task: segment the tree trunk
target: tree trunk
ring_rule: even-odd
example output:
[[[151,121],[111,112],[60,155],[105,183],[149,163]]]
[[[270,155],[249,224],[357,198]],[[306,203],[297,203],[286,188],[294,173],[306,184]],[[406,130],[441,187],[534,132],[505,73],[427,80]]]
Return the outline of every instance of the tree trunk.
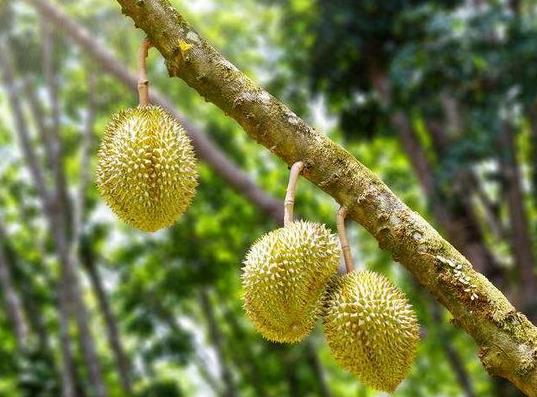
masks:
[[[239,395],[234,382],[232,373],[225,357],[223,336],[219,328],[218,321],[215,315],[209,293],[205,288],[201,288],[199,294],[199,300],[202,311],[207,322],[209,336],[216,352],[220,366],[221,376],[225,388],[222,397],[238,397]]]
[[[533,104],[528,111],[528,116],[530,127],[530,140],[531,144],[530,151],[531,149],[530,159],[531,181],[533,201],[534,206],[537,210],[537,104]]]
[[[2,44],[0,48],[0,66],[3,71],[5,84],[8,92],[8,96],[13,112],[18,133],[20,145],[38,193],[42,206],[55,246],[56,253],[62,269],[61,282],[62,291],[59,292],[59,297],[61,324],[63,331],[62,341],[68,344],[68,319],[64,317],[69,313],[71,302],[80,333],[83,350],[91,380],[91,384],[95,390],[96,397],[106,397],[106,393],[95,348],[89,327],[87,311],[82,298],[78,278],[72,256],[69,249],[65,211],[69,209],[69,204],[64,202],[65,197],[62,192],[66,192],[66,187],[60,185],[60,181],[56,180],[56,194],[52,195],[48,190],[36,155],[31,143],[28,128],[24,118],[21,105],[14,86],[15,72],[11,62],[13,58],[7,44]],[[63,344],[62,349],[64,361],[64,394],[71,397],[74,392],[74,382],[69,369],[72,360],[69,356],[70,347]],[[58,172],[63,173],[61,166],[61,159],[56,159]],[[53,142],[54,145],[60,147],[60,142]],[[66,181],[62,176],[61,180]]]
[[[481,201],[485,209],[486,219],[496,237],[504,237],[501,222],[493,211],[492,205],[483,191],[480,182],[470,169],[460,169],[454,178],[453,183],[445,188],[444,195],[448,196],[449,204],[445,207],[449,209],[449,223],[445,225],[440,224],[447,232],[450,240],[470,261],[478,271],[484,272],[487,277],[497,286],[502,288],[507,286],[506,276],[503,270],[499,265],[494,255],[485,242],[482,229],[471,199],[473,192]],[[442,101],[444,112],[443,123],[447,126],[443,128],[440,123],[433,120],[428,120],[427,125],[438,164],[442,163],[448,151],[449,139],[447,131],[452,131],[456,134],[461,134],[462,124],[457,102],[452,98],[446,95],[442,95]],[[442,202],[447,201],[440,195],[429,199]]]
[[[39,167],[37,158],[31,146],[29,131],[23,115],[22,107],[18,96],[14,86],[14,81],[15,75],[13,66],[11,63],[12,57],[6,44],[0,43],[0,67],[2,70],[4,82],[7,91],[9,103],[11,107],[16,129],[18,132],[17,136],[31,176],[40,198],[43,210],[47,214],[50,210],[50,197],[46,187],[44,178]],[[62,397],[76,397],[75,390],[75,384],[74,367],[68,330],[68,316],[69,312],[68,303],[69,302],[65,295],[65,289],[60,286],[59,297],[60,339],[62,358],[62,366],[61,370],[62,380]]]
[[[61,203],[63,209],[56,214],[62,223],[68,243],[70,243],[73,235],[71,228],[72,220],[71,222],[72,213],[71,202],[68,195],[66,178],[63,166],[63,153],[60,132],[61,125],[60,120],[60,100],[58,94],[59,89],[57,72],[54,59],[55,49],[55,39],[50,27],[43,18],[41,18],[42,44],[42,54],[43,72],[45,79],[48,96],[48,100],[51,106],[51,113],[50,122],[41,130],[47,134],[42,137],[48,161],[52,166],[52,179],[55,186],[53,196],[53,200]]]
[[[166,0],[117,0],[124,10],[147,35],[150,41],[164,56],[170,76],[180,77],[209,101],[213,102],[242,126],[247,133],[290,165],[299,160],[306,164],[303,175],[348,208],[350,217],[360,223],[378,240],[381,247],[390,251],[395,259],[405,266],[416,279],[438,299],[453,315],[457,324],[475,339],[480,349],[480,358],[489,373],[505,377],[530,396],[537,396],[537,357],[533,356],[536,350],[537,330],[484,276],[476,272],[466,258],[438,234],[426,221],[400,201],[381,180],[343,148],[310,127],[289,109],[249,79],[205,41]]]
[[[74,258],[70,251],[68,243],[63,230],[62,231],[60,216],[56,216],[51,223],[51,227],[62,269],[63,288],[67,297],[72,304],[73,311],[79,332],[80,343],[90,379],[90,386],[94,391],[95,397],[106,397],[107,395],[103,379],[99,360],[90,327],[90,320],[88,310],[83,298]]]
[[[90,381],[90,386],[94,391],[95,397],[106,397],[107,395],[97,351],[91,331],[89,312],[83,298],[83,292],[80,285],[76,255],[72,247],[77,247],[79,236],[74,234],[72,228],[73,210],[68,194],[63,162],[62,144],[60,134],[60,107],[58,95],[58,86],[56,72],[53,62],[54,46],[54,39],[49,26],[44,22],[43,27],[43,59],[44,71],[48,89],[50,101],[52,105],[52,119],[47,137],[43,137],[45,145],[49,146],[46,152],[54,157],[48,159],[53,165],[54,196],[49,215],[52,232],[58,257],[62,265],[62,275],[69,298],[73,304],[75,319],[78,327],[81,346],[87,367]]]
[[[262,383],[262,370],[260,369],[257,361],[249,347],[245,345],[247,342],[247,337],[237,320],[232,310],[227,306],[224,315],[225,319],[231,330],[234,340],[240,341],[241,347],[241,355],[235,346],[231,346],[230,352],[234,357],[234,361],[236,366],[241,368],[248,373],[248,377],[256,397],[263,397],[268,396]],[[219,301],[222,301],[222,297],[219,296]]]
[[[19,354],[23,352],[27,348],[29,332],[28,327],[19,295],[13,282],[10,265],[8,262],[8,258],[4,250],[7,243],[7,235],[4,230],[3,226],[0,222],[0,285],[3,295],[7,317],[13,328]]]
[[[59,317],[60,323],[60,340],[62,356],[62,367],[61,371],[62,381],[62,397],[78,397],[75,387],[76,372],[71,344],[71,339],[69,329],[69,321],[70,315],[73,311],[71,307],[70,299],[67,293],[68,287],[65,285],[66,281],[63,276],[59,284],[57,293],[58,295]]]
[[[92,288],[98,301],[99,307],[104,319],[109,344],[115,359],[121,384],[126,396],[132,395],[132,389],[130,377],[130,364],[121,342],[116,320],[111,307],[98,270],[95,264],[95,259],[91,251],[91,247],[83,246],[81,256],[82,262],[88,273]]]
[[[535,273],[535,258],[532,245],[530,230],[528,224],[528,218],[524,203],[521,182],[521,174],[517,159],[515,143],[515,135],[513,129],[510,125],[505,124],[500,134],[500,147],[504,149],[500,151],[500,160],[503,177],[504,194],[506,198],[511,227],[511,248],[515,261],[516,266],[520,271],[520,284],[522,287],[522,299],[526,310],[530,311],[530,318],[537,319],[537,300],[536,296],[537,288],[537,277]]]

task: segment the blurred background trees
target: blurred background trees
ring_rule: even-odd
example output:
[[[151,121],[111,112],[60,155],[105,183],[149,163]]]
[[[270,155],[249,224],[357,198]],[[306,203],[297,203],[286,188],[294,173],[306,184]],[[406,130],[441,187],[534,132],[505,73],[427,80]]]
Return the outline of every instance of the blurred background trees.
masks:
[[[236,124],[182,83],[170,84],[161,58],[150,52],[150,81],[169,105],[182,114],[197,133],[206,134],[237,168],[224,175],[216,160],[202,164],[199,192],[190,211],[171,228],[154,234],[141,233],[119,223],[98,197],[93,180],[96,148],[110,113],[137,103],[129,75],[142,36],[121,13],[116,3],[102,0],[48,1],[0,0],[0,234],[0,395],[9,397],[108,396],[178,397],[183,396],[377,396],[335,365],[318,330],[302,345],[286,346],[265,342],[243,317],[239,276],[242,258],[252,241],[279,223],[273,199],[283,197],[288,168],[241,133]],[[424,215],[531,319],[537,319],[537,280],[535,274],[537,187],[537,73],[537,5],[532,1],[468,1],[232,0],[187,2],[172,1],[229,58],[305,118],[339,142],[382,177],[405,202]],[[351,241],[358,264],[385,273],[408,293],[419,314],[424,334],[415,368],[395,396],[519,396],[512,387],[489,377],[481,366],[472,341],[449,322],[449,317],[359,226],[351,226]],[[335,202],[303,181],[299,184],[297,215],[334,225]],[[60,21],[34,5],[47,4],[65,12]],[[242,182],[246,176],[262,190],[254,192]]]

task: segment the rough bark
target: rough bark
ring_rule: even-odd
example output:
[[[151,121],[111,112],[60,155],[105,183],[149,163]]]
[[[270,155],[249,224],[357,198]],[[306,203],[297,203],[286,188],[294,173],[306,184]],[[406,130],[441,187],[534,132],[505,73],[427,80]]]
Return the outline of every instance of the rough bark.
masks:
[[[152,103],[157,104],[164,108],[180,121],[191,139],[197,155],[211,167],[215,173],[224,179],[229,185],[259,208],[265,214],[282,222],[283,206],[282,202],[270,196],[257,187],[253,180],[231,161],[226,156],[210,139],[179,112],[171,101],[155,89],[150,88],[150,99]],[[25,0],[38,10],[42,17],[53,23],[56,28],[64,32],[79,45],[108,73],[114,76],[137,95],[137,75],[127,68],[108,50],[97,42],[90,32],[69,18],[63,11],[46,0]]]
[[[290,165],[300,160],[306,163],[304,176],[349,209],[349,216],[364,226],[395,259],[406,267],[422,285],[432,293],[453,315],[455,323],[473,337],[480,349],[480,358],[489,373],[506,378],[530,396],[537,396],[537,329],[482,275],[476,272],[466,258],[438,234],[434,228],[397,198],[381,180],[343,148],[310,127],[287,107],[254,83],[205,41],[166,0],[118,0],[125,14],[131,17],[137,26],[145,31],[151,41],[164,57],[170,75],[180,77],[209,101],[214,103],[237,121],[250,136]]]

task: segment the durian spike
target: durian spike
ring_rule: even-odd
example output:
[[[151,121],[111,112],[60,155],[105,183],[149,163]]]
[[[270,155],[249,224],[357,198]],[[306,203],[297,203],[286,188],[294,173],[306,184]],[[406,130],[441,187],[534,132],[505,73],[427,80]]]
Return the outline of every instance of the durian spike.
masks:
[[[337,228],[343,254],[346,269],[347,273],[351,273],[354,269],[354,265],[350,248],[346,233],[345,219],[347,214],[347,209],[345,206],[341,206],[337,213]]]
[[[139,49],[138,54],[138,69],[139,77],[138,81],[139,105],[141,106],[145,106],[149,105],[149,82],[147,76],[146,59],[148,55],[148,52],[152,45],[149,39],[145,38],[142,43]]]
[[[298,161],[293,164],[290,171],[290,175],[286,194],[284,204],[284,226],[285,226],[293,222],[293,215],[295,196],[297,180],[304,167],[304,163],[302,161]]]

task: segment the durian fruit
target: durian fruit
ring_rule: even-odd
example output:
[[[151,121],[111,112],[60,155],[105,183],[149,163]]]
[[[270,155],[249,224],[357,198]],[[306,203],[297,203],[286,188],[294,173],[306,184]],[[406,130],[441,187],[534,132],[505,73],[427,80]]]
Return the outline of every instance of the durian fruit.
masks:
[[[244,290],[244,305],[247,316],[252,322],[257,330],[267,339],[272,341],[290,343],[299,342],[310,333],[321,311],[321,299],[329,280],[337,271],[341,253],[337,239],[324,225],[302,221],[295,221],[283,227],[266,234],[253,245],[245,257],[242,279]]]
[[[324,298],[323,322],[328,346],[336,361],[344,368],[356,376],[363,383],[380,391],[393,392],[406,376],[414,360],[419,337],[419,327],[415,313],[403,292],[382,275],[369,271],[355,271],[342,275],[337,275],[330,283]]]
[[[125,222],[141,230],[150,232],[172,225],[189,206],[195,193],[198,173],[194,152],[190,141],[182,127],[174,118],[158,106],[148,105],[121,111],[113,116],[105,129],[98,155],[96,178],[98,189],[103,198],[116,215]]]

